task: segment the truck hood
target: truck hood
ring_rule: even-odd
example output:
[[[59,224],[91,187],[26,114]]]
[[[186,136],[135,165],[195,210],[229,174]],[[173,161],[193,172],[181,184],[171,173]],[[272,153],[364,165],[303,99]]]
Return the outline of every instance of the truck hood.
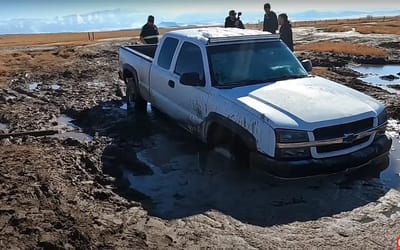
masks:
[[[320,77],[306,77],[308,78],[295,79],[242,87],[221,91],[225,97],[238,102],[246,108],[268,120],[275,127],[287,127],[296,128],[300,126],[304,128],[311,124],[337,120],[342,123],[344,119],[351,120],[361,116],[369,117],[374,116],[384,108],[379,102],[370,97],[352,89]]]

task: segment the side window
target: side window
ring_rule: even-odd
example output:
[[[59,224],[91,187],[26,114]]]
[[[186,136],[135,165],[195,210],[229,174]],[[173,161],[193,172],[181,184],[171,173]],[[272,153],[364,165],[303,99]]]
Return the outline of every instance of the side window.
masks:
[[[201,51],[199,47],[198,46],[188,42],[185,42],[182,46],[182,47],[177,59],[175,70],[174,72],[178,75],[182,75],[184,73],[198,73],[201,80],[204,82],[204,72],[203,61]]]
[[[157,62],[159,66],[165,69],[169,69],[172,61],[173,56],[175,52],[176,48],[178,44],[178,40],[174,38],[166,38],[166,40],[164,41],[160,51],[160,53],[158,57],[158,61]]]

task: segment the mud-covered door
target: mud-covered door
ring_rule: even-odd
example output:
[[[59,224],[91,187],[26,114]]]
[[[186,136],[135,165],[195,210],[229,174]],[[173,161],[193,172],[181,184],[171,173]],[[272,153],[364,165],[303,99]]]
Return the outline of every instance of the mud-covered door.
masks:
[[[207,114],[207,108],[208,94],[205,77],[205,67],[204,63],[205,59],[199,46],[189,42],[184,42],[181,47],[176,61],[173,73],[174,73],[173,78],[171,79],[174,84],[174,88],[171,92],[171,98],[179,105],[179,119],[181,124],[189,130],[196,133],[200,124],[204,119]],[[186,73],[194,74],[198,76],[198,81],[196,81],[186,84],[181,81],[181,76]]]
[[[173,91],[173,86],[171,86],[171,80],[173,76],[173,71],[172,62],[177,48],[179,43],[179,39],[168,37],[163,42],[161,46],[160,51],[152,66],[150,74],[150,100],[151,104],[163,112],[173,117],[176,112],[177,106],[171,99],[171,91]]]

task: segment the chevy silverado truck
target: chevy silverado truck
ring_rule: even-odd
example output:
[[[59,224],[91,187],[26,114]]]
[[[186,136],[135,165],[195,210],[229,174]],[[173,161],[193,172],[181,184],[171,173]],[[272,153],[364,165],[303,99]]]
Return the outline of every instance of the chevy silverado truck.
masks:
[[[119,51],[120,78],[127,84],[127,95],[128,105],[145,109],[147,102],[176,121],[184,128],[197,136],[210,146],[226,148],[235,156],[280,177],[301,177],[313,175],[335,173],[366,165],[382,157],[387,157],[392,141],[385,134],[387,119],[385,107],[373,98],[335,82],[309,74],[312,68],[311,62],[307,60],[300,62],[296,57],[277,36],[266,32],[228,28],[199,28],[173,31],[165,34],[158,45],[141,45],[121,47]]]

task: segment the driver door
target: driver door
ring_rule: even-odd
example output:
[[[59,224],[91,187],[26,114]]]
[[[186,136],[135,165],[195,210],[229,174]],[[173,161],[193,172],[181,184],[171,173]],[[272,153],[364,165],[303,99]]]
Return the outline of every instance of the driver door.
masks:
[[[205,77],[205,67],[204,63],[206,60],[205,56],[202,52],[201,48],[195,44],[190,42],[184,42],[181,47],[177,58],[171,80],[175,83],[174,88],[170,93],[170,99],[178,105],[178,115],[182,125],[190,131],[194,132],[205,118],[207,114],[207,103],[209,95],[208,94]],[[183,73],[197,73],[201,82],[192,84],[192,86],[182,84],[180,80]]]

